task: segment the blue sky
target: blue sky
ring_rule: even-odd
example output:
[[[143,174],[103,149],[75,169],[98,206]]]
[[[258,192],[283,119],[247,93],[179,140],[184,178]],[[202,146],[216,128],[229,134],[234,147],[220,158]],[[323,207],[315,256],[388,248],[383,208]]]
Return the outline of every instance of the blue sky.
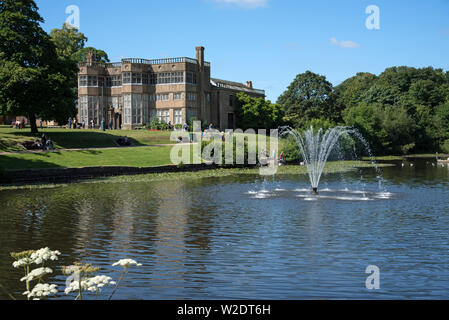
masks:
[[[195,57],[195,46],[201,45],[205,47],[206,60],[212,62],[212,77],[241,82],[252,80],[255,87],[266,90],[267,98],[274,102],[297,75],[308,70],[324,75],[335,85],[359,72],[381,73],[387,67],[398,65],[421,67],[429,66],[449,70],[449,0],[410,1],[388,0],[328,0],[166,0],[162,1],[148,0],[35,0],[45,21],[43,26],[46,31],[61,27],[67,18],[66,9],[68,5],[77,5],[80,10],[80,29],[89,39],[87,45],[106,50],[112,62],[119,61],[124,57],[135,57],[150,59],[168,57]],[[364,23],[369,16],[365,11],[369,5],[376,5],[380,10],[380,30],[368,30]]]

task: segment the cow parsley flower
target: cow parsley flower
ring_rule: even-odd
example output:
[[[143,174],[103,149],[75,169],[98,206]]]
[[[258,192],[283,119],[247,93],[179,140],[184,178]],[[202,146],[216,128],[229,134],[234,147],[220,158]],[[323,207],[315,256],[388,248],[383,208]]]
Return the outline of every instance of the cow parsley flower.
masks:
[[[31,258],[35,264],[42,264],[44,261],[53,260],[51,261],[58,260],[58,256],[61,254],[58,250],[52,251],[47,247],[38,250],[31,254]]]
[[[137,266],[142,266],[142,264],[138,263],[134,260],[130,259],[122,259],[118,261],[115,263],[111,265],[114,266],[121,266],[125,268],[125,269],[129,267],[134,265]]]
[[[43,267],[41,268],[35,269],[33,270],[20,280],[21,281],[27,281],[27,282],[31,281],[35,279],[38,279],[45,275],[53,272],[53,270],[49,268],[45,268]]]
[[[97,276],[83,279],[80,281],[75,280],[71,282],[69,286],[66,287],[65,292],[67,294],[71,292],[76,292],[80,291],[80,282],[81,284],[81,291],[87,291],[94,292],[101,291],[101,287],[102,288],[106,285],[113,285],[117,284],[112,280],[112,278],[107,276],[101,275],[103,276]]]
[[[13,262],[13,267],[15,268],[24,267],[29,265],[33,263],[33,258],[32,260],[31,255],[36,251],[32,250],[27,250],[29,251],[17,252],[19,253],[13,252],[10,253],[10,254],[16,261]]]
[[[57,292],[57,286],[53,284],[37,284],[31,291],[27,291],[22,294],[27,295],[28,298],[33,298],[33,300],[38,300],[43,297],[46,297],[50,295],[58,293]]]

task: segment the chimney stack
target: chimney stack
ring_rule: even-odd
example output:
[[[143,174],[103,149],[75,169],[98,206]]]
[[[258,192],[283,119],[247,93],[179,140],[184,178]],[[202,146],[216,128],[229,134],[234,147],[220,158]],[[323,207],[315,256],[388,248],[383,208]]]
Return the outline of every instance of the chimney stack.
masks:
[[[94,55],[92,51],[89,51],[87,55],[86,56],[86,61],[89,66],[92,66],[95,61]]]
[[[205,48],[201,46],[197,47],[196,48],[196,58],[199,64],[201,70],[203,69],[204,63],[204,54]]]
[[[252,81],[248,81],[246,82],[247,84],[247,88],[252,89],[253,89],[253,86]]]

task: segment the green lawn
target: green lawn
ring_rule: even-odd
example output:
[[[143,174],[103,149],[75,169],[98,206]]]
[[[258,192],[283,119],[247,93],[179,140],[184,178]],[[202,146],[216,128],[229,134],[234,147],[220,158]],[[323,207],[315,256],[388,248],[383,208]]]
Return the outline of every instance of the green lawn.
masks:
[[[122,166],[141,167],[165,165],[170,164],[170,155],[171,147],[167,146],[165,147],[151,147],[97,150],[69,151],[35,153],[15,154],[0,155],[0,167],[6,170],[28,169],[51,168],[85,167],[106,166]]]
[[[145,130],[108,130],[104,132],[97,130],[79,130],[57,129],[41,129],[37,135],[31,134],[30,129],[19,130],[11,128],[0,127],[0,152],[5,152],[22,151],[24,150],[20,143],[27,141],[32,141],[37,137],[41,138],[43,133],[53,141],[54,145],[58,149],[89,148],[93,148],[116,147],[113,141],[122,136],[127,136],[134,145],[139,146],[162,144],[172,144],[176,142],[170,142],[170,136],[171,132],[167,131],[157,132],[152,132]]]

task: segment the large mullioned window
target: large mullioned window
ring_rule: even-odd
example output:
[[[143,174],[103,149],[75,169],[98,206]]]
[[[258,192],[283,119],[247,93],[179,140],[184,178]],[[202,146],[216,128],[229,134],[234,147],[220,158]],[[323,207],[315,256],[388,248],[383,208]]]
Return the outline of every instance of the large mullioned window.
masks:
[[[129,125],[136,125],[134,124],[142,125],[147,123],[148,117],[149,99],[148,95],[136,94],[128,94],[124,96],[124,124]]]

